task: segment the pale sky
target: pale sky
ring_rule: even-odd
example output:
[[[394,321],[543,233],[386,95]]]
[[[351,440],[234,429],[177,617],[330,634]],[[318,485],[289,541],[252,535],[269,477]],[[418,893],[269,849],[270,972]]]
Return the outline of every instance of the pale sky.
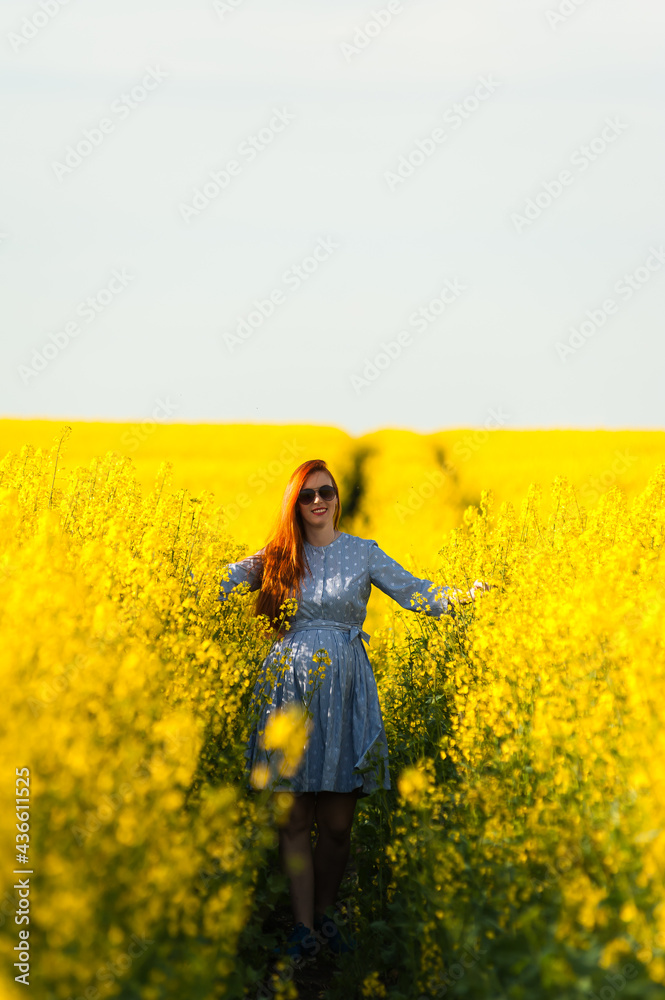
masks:
[[[424,431],[488,424],[497,412],[504,427],[663,428],[665,261],[664,6],[654,1],[584,0],[378,0],[373,4],[331,0],[209,0],[191,3],[144,0],[4,0],[0,14],[4,64],[0,238],[3,315],[0,416],[142,421],[160,408],[163,421],[334,424],[354,434],[392,426]]]

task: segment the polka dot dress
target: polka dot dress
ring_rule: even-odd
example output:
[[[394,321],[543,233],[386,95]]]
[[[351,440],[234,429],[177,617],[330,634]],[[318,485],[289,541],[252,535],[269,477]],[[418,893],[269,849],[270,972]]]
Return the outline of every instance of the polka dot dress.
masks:
[[[290,630],[270,648],[253,692],[254,704],[263,704],[257,725],[251,734],[246,751],[246,780],[254,766],[267,760],[259,738],[271,713],[291,702],[308,700],[312,726],[299,769],[289,781],[272,785],[273,789],[290,787],[294,793],[324,791],[349,792],[359,787],[361,797],[380,787],[390,789],[387,742],[374,674],[363,642],[369,642],[369,635],[362,630],[372,583],[405,609],[418,610],[411,601],[415,592],[424,598],[423,613],[437,617],[448,612],[447,587],[429,591],[433,581],[416,578],[379,548],[377,542],[343,533],[324,547],[304,542],[304,554],[312,575],[305,572],[302,582],[302,593],[296,614],[289,619]],[[234,587],[247,581],[253,591],[260,587],[261,551],[227,566],[230,578],[221,584],[219,599],[223,601]],[[317,666],[312,657],[320,648],[326,651],[330,661],[320,682],[311,675]],[[277,678],[269,688],[266,683],[267,667]],[[287,667],[277,670],[277,659],[287,660]]]

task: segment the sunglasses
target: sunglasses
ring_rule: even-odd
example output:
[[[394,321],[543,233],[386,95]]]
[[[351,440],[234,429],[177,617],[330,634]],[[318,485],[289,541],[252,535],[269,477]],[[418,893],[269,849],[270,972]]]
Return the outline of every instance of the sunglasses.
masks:
[[[326,502],[332,501],[336,495],[336,491],[334,487],[330,486],[321,486],[318,490],[310,489],[304,489],[299,492],[298,496],[298,500],[300,504],[307,506],[311,505],[318,493],[320,499]]]

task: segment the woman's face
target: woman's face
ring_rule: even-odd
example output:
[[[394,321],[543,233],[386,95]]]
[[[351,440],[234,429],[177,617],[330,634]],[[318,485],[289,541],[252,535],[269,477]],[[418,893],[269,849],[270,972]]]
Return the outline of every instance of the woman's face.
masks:
[[[324,501],[317,495],[311,505],[298,504],[299,509],[304,523],[311,525],[334,525],[334,518],[338,502],[337,495],[330,501]],[[307,477],[302,488],[313,489],[326,485],[331,486],[333,485],[330,475],[322,470],[317,470]]]

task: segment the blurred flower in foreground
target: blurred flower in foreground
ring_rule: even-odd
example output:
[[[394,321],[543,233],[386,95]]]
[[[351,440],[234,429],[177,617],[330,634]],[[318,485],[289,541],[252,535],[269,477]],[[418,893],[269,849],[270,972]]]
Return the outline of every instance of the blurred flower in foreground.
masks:
[[[265,728],[264,743],[266,750],[281,751],[282,763],[280,771],[280,777],[291,777],[296,771],[303,755],[312,726],[311,720],[307,717],[305,709],[299,704],[292,704],[270,715]]]
[[[256,789],[263,789],[268,785],[270,774],[270,768],[265,764],[259,763],[252,770],[250,780],[252,787]]]
[[[429,783],[428,776],[416,767],[411,767],[404,770],[398,780],[398,789],[401,797],[410,805],[417,807],[423,804],[424,799],[429,787]]]

